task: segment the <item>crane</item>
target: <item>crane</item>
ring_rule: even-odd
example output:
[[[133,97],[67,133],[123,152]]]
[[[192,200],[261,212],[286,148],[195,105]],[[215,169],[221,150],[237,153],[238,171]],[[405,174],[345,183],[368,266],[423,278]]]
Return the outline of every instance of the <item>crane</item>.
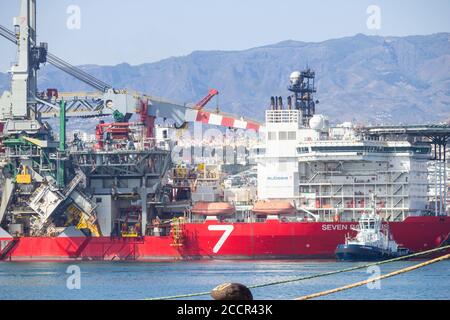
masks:
[[[113,86],[98,79],[49,52],[45,51],[45,59],[41,62],[47,62],[66,73],[94,88],[96,92],[90,93],[82,92],[68,93],[59,93],[54,89],[48,89],[46,94],[35,93],[33,98],[36,106],[36,110],[42,118],[58,117],[59,113],[58,98],[64,99],[66,103],[66,117],[95,117],[112,115],[115,122],[126,122],[133,113],[138,113],[146,126],[153,126],[156,118],[172,119],[176,128],[182,128],[186,122],[199,122],[212,125],[238,128],[258,131],[261,126],[257,121],[247,121],[240,117],[209,112],[203,110],[206,104],[219,93],[217,89],[211,89],[206,96],[191,108],[184,105],[171,102],[161,98],[138,92],[113,88]],[[19,46],[19,36],[0,24],[0,35]],[[147,134],[152,136],[153,128],[147,128]]]
[[[198,111],[203,109],[210,100],[215,96],[219,94],[219,91],[216,89],[210,89],[207,95],[194,105],[193,109]],[[177,127],[179,129],[186,130],[188,127],[188,122],[184,122],[181,126]]]
[[[106,92],[110,89],[112,89],[112,86],[94,77],[82,70],[68,63],[62,59],[58,57],[53,54],[48,52],[46,61],[48,62],[57,68],[71,75],[81,81],[89,85],[97,90],[101,92]],[[0,24],[0,35],[13,43],[18,44],[18,40],[16,34]]]
[[[199,110],[203,109],[210,100],[215,96],[219,94],[219,91],[216,89],[210,89],[207,96],[206,96],[201,100],[194,106],[194,109]]]

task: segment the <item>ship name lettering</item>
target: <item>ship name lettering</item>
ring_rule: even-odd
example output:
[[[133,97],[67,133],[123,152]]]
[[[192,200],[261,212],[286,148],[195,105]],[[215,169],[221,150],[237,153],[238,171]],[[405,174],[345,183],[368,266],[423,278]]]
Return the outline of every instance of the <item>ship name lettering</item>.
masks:
[[[337,231],[348,230],[348,226],[347,225],[339,224],[326,224],[322,225],[322,231]]]

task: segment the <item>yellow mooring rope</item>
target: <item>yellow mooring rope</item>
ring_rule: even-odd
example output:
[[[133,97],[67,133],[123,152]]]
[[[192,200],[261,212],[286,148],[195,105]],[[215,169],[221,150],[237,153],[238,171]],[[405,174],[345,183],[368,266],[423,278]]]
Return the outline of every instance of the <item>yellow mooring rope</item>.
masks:
[[[324,291],[318,293],[307,295],[293,299],[296,300],[306,300],[323,296],[342,291],[346,290],[367,284],[372,282],[391,277],[404,273],[435,263],[442,261],[446,259],[450,258],[450,253],[437,258],[405,268],[396,271],[380,276],[366,280],[358,282],[348,285],[333,289]]]
[[[380,265],[392,262],[399,261],[406,259],[413,258],[440,251],[447,249],[450,249],[450,244],[445,246],[439,247],[432,249],[395,258],[367,264],[357,266],[338,270],[317,274],[301,277],[278,281],[271,282],[249,286],[247,287],[250,289],[265,287],[269,286],[282,284],[295,282],[337,274],[356,270],[373,266]],[[208,295],[210,294],[209,290],[208,292],[200,292],[196,293],[175,295],[169,296],[151,298],[147,298],[144,300],[166,300],[187,298]],[[370,281],[374,281],[373,279]]]

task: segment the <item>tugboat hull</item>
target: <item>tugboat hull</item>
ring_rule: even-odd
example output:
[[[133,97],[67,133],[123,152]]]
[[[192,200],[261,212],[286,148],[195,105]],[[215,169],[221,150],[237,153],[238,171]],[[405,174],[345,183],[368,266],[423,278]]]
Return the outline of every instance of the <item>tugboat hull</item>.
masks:
[[[344,261],[378,261],[396,257],[397,255],[394,253],[386,251],[377,247],[371,246],[362,245],[354,244],[340,244],[336,249],[335,254],[338,259]]]

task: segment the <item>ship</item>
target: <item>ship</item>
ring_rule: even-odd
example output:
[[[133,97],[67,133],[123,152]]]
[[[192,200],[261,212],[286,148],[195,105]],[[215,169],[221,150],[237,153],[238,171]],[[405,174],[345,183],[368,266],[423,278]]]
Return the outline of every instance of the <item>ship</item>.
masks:
[[[281,97],[271,97],[263,124],[203,108],[215,91],[193,107],[172,103],[160,98],[114,88],[49,53],[46,43],[36,43],[36,5],[34,0],[22,0],[20,18],[15,19],[15,32],[0,27],[0,34],[18,45],[19,60],[12,68],[11,91],[6,91],[0,99],[2,190],[0,210],[0,261],[29,261],[126,260],[135,261],[221,259],[333,259],[336,247],[348,237],[355,237],[359,218],[370,210],[367,204],[371,194],[376,193],[381,225],[389,230],[396,243],[414,253],[438,247],[449,241],[450,225],[443,188],[448,182],[436,184],[434,207],[428,201],[427,162],[445,160],[445,143],[450,135],[450,125],[392,126],[364,127],[348,123],[332,126],[325,116],[316,114],[315,72],[309,69],[290,74],[286,107]],[[192,122],[258,132],[257,141],[244,154],[256,169],[257,191],[248,201],[224,201],[222,175],[213,164],[183,162],[175,163],[174,157],[185,159],[196,153],[196,146],[181,146],[181,139],[170,137],[169,131],[185,130]],[[38,92],[36,82],[40,65],[46,61],[98,90],[95,94],[62,94],[52,87],[43,93]],[[83,140],[79,134],[67,139],[66,122],[78,118],[102,118],[92,130],[93,141]],[[43,120],[47,117],[56,117],[59,121],[58,134]],[[172,119],[172,125],[157,124],[158,119]],[[214,159],[226,157],[215,152]]]

